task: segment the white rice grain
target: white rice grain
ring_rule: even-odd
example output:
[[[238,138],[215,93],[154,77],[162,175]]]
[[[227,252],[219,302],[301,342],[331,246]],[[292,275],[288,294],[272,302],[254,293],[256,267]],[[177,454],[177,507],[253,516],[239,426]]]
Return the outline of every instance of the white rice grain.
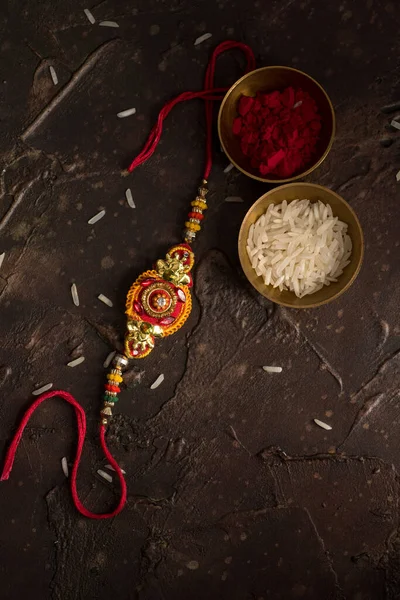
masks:
[[[234,167],[235,166],[231,163],[229,163],[229,165],[225,168],[223,172],[226,173],[230,172]]]
[[[52,80],[54,85],[57,85],[58,83],[58,77],[55,70],[53,66],[50,66],[49,69]]]
[[[110,470],[114,472],[116,472],[116,471],[113,467],[112,465],[108,464],[104,465],[104,468]],[[126,471],[121,468],[121,471],[125,476],[126,472]]]
[[[164,374],[160,374],[150,387],[151,390],[153,390],[160,386],[161,384],[164,380]]]
[[[119,26],[116,22],[112,21],[105,20],[105,21],[100,22],[99,25],[104,27],[119,28]]]
[[[110,483],[112,483],[113,480],[111,475],[108,473],[100,469],[98,470],[97,471],[98,475],[99,475],[104,479]]]
[[[102,294],[99,294],[98,299],[105,304],[110,307],[113,307],[113,303],[109,298]]]
[[[88,220],[88,224],[92,225],[94,224],[104,217],[106,213],[105,210],[102,210],[99,212],[90,219]]]
[[[331,430],[332,428],[331,426],[320,420],[315,418],[316,419],[313,419],[316,424],[320,427],[326,430]]]
[[[196,46],[211,38],[213,34],[209,33],[205,33],[197,38],[194,43],[195,47]]]
[[[302,105],[302,101],[301,100],[297,102],[293,105],[293,108],[296,108]]]
[[[70,477],[69,476],[69,471],[67,459],[66,457],[63,457],[61,461],[61,464],[63,472],[66,478]]]
[[[136,207],[135,203],[133,199],[132,193],[130,188],[128,188],[125,193],[127,202],[130,207],[134,209]]]
[[[81,356],[67,363],[67,366],[70,367],[75,367],[79,365],[84,362],[85,358],[84,356]]]
[[[111,363],[113,359],[116,354],[116,351],[112,351],[114,352],[109,353],[104,362],[103,365],[104,368],[108,368]]]
[[[270,366],[262,366],[263,370],[269,373],[281,373],[282,371],[282,367]]]
[[[135,114],[136,112],[136,108],[129,108],[131,109],[127,109],[118,113],[117,112],[117,117],[120,118],[125,118]]]
[[[4,251],[1,255],[0,253],[0,269],[2,265],[5,257],[5,253]]]
[[[392,124],[390,125],[396,129],[400,130],[400,121],[398,121],[394,119],[393,119],[390,124]]]
[[[53,383],[49,383],[39,388],[34,390],[32,393],[32,395],[36,396],[40,395],[45,392],[49,390],[53,387]]]
[[[400,171],[398,171],[396,175],[396,181],[399,182],[400,180]],[[0,257],[0,267],[1,265],[1,261],[2,263],[1,255]],[[4,253],[2,256],[4,257]]]
[[[74,305],[78,307],[79,305],[79,298],[76,284],[74,282],[71,287],[71,293]]]
[[[96,21],[93,15],[89,9],[84,9],[84,12],[87,18],[91,24],[94,24]]]

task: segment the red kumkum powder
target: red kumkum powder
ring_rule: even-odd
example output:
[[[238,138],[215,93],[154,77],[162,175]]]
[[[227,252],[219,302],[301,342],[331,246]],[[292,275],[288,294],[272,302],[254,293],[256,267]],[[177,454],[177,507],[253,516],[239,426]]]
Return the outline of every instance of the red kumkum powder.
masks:
[[[315,150],[321,128],[321,120],[316,103],[308,93],[299,88],[288,87],[283,92],[275,91],[268,93],[259,92],[255,97],[241,96],[238,105],[238,112],[240,116],[234,119],[232,130],[234,134],[240,138],[241,152],[251,159],[251,166],[259,170],[261,176],[275,175],[281,178],[286,178],[303,169],[309,162]]]

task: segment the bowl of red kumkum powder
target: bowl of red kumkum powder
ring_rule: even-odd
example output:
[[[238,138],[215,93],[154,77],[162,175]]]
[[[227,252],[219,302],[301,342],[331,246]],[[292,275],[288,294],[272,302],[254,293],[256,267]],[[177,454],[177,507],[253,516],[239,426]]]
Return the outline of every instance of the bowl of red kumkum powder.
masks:
[[[321,164],[328,154],[332,146],[335,132],[335,116],[332,104],[326,92],[318,82],[305,73],[291,67],[279,66],[269,66],[252,71],[237,81],[225,95],[220,108],[218,120],[218,130],[222,147],[232,164],[245,174],[255,179],[270,183],[279,183],[290,182],[306,176]]]

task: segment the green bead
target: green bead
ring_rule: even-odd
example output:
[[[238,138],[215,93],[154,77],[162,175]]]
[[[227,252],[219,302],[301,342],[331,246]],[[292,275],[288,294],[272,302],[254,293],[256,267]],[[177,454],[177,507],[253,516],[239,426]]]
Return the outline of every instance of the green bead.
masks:
[[[118,401],[119,400],[117,396],[112,396],[106,393],[105,393],[103,397],[104,400],[108,402],[112,402],[114,403]]]

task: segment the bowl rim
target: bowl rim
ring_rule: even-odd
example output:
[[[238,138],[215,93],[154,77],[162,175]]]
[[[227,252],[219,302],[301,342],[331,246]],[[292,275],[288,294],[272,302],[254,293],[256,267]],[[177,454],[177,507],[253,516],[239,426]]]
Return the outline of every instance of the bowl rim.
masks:
[[[217,126],[219,139],[225,154],[233,165],[244,174],[256,180],[277,185],[284,183],[292,182],[307,176],[318,167],[325,159],[329,153],[333,144],[336,131],[336,118],[333,105],[328,94],[321,84],[315,79],[303,71],[292,67],[280,65],[271,65],[252,70],[239,79],[229,88],[224,97],[219,108]],[[332,129],[330,138],[326,150],[314,164],[306,170],[289,178],[281,179],[269,179],[251,173],[244,169],[233,160],[226,148],[221,131],[222,112],[230,94],[243,81],[248,77],[256,72],[277,69],[277,68],[295,72],[303,75],[317,85],[325,96],[329,105],[332,116]]]
[[[273,303],[293,309],[298,310],[318,307],[336,300],[340,296],[352,285],[359,273],[364,259],[364,234],[359,220],[354,210],[344,198],[331,189],[321,185],[305,182],[298,182],[294,183],[289,183],[282,186],[278,186],[267,192],[258,198],[249,209],[244,217],[239,231],[238,242],[238,251],[240,263],[247,280],[254,288],[259,293],[265,297]],[[360,256],[357,266],[352,276],[344,287],[342,288],[332,296],[318,302],[310,302],[304,305],[296,306],[283,301],[273,300],[267,295],[262,293],[248,277],[244,263],[244,258],[246,251],[247,239],[244,238],[245,233],[244,228],[249,215],[261,202],[266,197],[270,195],[278,189],[285,189],[290,188],[301,185],[319,190],[327,191],[336,197],[345,204],[355,220],[360,236],[361,249]],[[265,290],[269,287],[264,284]],[[312,294],[307,297],[312,299]]]

